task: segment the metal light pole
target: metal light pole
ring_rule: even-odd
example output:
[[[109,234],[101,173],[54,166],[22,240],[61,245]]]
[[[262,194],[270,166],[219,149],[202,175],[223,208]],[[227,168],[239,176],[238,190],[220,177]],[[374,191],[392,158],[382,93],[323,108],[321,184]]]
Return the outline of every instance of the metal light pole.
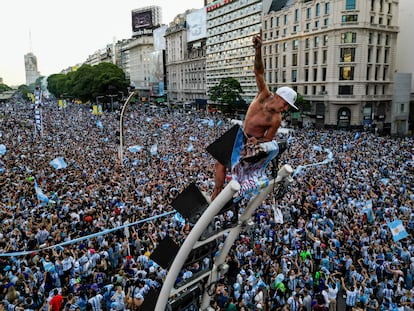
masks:
[[[119,133],[120,133],[119,142],[119,146],[118,155],[122,166],[123,160],[123,134],[124,122],[123,124],[124,116],[125,112],[128,105],[132,99],[138,92],[139,91],[135,90],[131,92],[124,104],[121,110],[120,119],[120,128]]]

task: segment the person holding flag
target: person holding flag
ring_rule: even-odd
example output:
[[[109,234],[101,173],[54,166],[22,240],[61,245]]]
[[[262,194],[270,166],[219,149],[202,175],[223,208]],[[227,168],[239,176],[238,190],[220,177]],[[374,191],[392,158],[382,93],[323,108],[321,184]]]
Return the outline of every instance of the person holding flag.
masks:
[[[264,78],[264,66],[262,56],[262,30],[260,33],[253,38],[253,44],[255,51],[254,70],[258,91],[256,96],[250,105],[247,111],[242,131],[243,131],[245,147],[242,150],[244,157],[252,157],[264,152],[267,153],[276,147],[269,145],[281,124],[282,118],[282,112],[286,111],[291,107],[298,109],[295,105],[297,94],[291,87],[279,87],[275,93],[271,92]],[[214,200],[223,188],[226,175],[226,166],[218,161],[216,163],[215,184],[211,199]]]

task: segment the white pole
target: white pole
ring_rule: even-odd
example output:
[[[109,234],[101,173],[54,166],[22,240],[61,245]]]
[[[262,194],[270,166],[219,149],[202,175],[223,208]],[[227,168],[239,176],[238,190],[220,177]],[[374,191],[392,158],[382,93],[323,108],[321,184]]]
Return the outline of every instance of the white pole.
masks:
[[[233,198],[234,194],[239,191],[240,187],[239,183],[233,180],[232,180],[208,207],[194,226],[180,248],[169,270],[163,285],[156,304],[155,311],[164,311],[166,306],[172,289],[180,271],[193,247],[213,219],[226,203]]]

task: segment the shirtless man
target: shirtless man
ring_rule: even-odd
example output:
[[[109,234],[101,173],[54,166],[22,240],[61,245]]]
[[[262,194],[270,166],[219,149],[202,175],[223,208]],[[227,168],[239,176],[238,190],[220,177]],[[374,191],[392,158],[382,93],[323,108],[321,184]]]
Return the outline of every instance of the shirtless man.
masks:
[[[252,39],[255,50],[254,70],[258,92],[256,96],[250,105],[246,114],[243,130],[245,134],[248,138],[248,142],[255,144],[272,141],[281,123],[281,112],[288,110],[290,106],[298,110],[294,104],[296,100],[297,94],[294,90],[288,87],[282,87],[277,89],[276,93],[272,93],[269,89],[264,79],[264,68],[261,49],[262,47],[262,31]],[[211,199],[214,200],[218,194],[223,190],[226,173],[226,167],[217,161],[216,166],[215,185]]]

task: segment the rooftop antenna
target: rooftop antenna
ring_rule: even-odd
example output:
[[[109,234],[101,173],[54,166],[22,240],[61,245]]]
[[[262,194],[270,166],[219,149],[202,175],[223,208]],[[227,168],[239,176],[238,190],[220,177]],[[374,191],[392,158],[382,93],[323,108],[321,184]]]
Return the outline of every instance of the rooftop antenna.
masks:
[[[32,43],[31,30],[29,30],[29,52],[33,53],[32,47]]]

